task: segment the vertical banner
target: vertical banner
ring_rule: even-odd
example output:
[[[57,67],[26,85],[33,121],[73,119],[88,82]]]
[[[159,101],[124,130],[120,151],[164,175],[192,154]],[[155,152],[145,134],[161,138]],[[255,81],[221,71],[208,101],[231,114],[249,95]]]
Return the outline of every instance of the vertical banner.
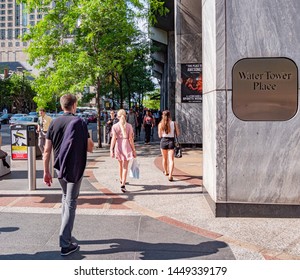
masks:
[[[181,64],[181,102],[184,103],[202,103],[202,64],[200,63],[198,64]]]

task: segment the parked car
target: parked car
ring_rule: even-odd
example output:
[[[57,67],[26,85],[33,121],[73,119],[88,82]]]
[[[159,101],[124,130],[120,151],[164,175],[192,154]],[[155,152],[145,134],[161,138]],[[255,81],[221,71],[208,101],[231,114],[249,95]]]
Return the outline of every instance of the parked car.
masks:
[[[0,118],[0,122],[3,124],[8,124],[10,119],[11,118],[13,114],[9,113],[5,114],[3,114]]]
[[[38,123],[38,117],[36,116],[32,116],[26,115],[28,116],[25,116],[17,118],[14,120],[11,119],[10,124],[10,126],[18,124],[31,125],[36,125],[37,127]]]
[[[81,113],[77,113],[76,115],[83,119],[87,124],[89,123],[88,116],[88,114]]]
[[[88,118],[88,123],[96,123],[97,121],[97,116],[93,114],[89,114],[87,120]]]
[[[9,124],[15,123],[17,119],[21,117],[28,116],[27,114],[18,114],[20,113],[12,115],[9,121]]]
[[[53,113],[48,114],[48,113],[46,114],[52,118],[52,120],[53,120],[62,115],[59,114]]]
[[[34,111],[30,112],[29,111],[28,115],[33,116],[38,116],[38,113]]]

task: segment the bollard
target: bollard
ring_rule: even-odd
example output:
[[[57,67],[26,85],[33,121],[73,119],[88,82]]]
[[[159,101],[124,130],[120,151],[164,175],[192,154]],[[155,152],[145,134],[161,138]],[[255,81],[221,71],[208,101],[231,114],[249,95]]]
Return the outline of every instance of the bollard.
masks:
[[[103,125],[103,135],[102,133],[103,137],[103,143],[106,144],[107,144],[106,133],[106,127],[107,126]]]
[[[28,146],[27,150],[28,156],[28,182],[29,190],[36,190],[36,150],[35,146]]]

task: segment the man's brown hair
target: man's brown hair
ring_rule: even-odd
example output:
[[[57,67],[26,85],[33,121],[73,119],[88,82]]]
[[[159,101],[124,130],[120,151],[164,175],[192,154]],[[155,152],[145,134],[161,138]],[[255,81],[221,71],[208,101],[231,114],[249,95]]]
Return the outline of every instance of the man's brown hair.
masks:
[[[77,97],[75,95],[71,94],[66,94],[62,96],[61,95],[60,102],[62,109],[71,110],[72,106],[76,103],[77,103]]]

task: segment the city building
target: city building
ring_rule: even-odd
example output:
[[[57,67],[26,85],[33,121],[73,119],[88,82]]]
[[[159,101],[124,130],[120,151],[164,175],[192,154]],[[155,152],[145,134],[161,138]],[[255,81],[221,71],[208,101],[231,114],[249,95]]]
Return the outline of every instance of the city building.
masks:
[[[43,18],[43,13],[38,10],[27,11],[26,4],[18,4],[16,0],[0,0],[0,66],[4,67],[7,62],[16,62],[20,63],[23,68],[29,70],[33,70],[31,66],[27,62],[27,56],[23,50],[28,46],[26,42],[22,42],[21,37],[23,35],[27,32],[29,26],[33,26]],[[9,69],[13,71],[16,71],[16,69]]]
[[[170,0],[166,0],[165,5],[169,11],[166,15],[157,17],[157,23],[150,29],[150,35],[155,51],[152,55],[154,61],[153,74],[159,82],[161,94],[161,108],[170,110],[171,114],[180,124],[181,133],[180,142],[189,145],[202,145],[202,34],[202,16],[201,1],[187,0],[178,1]]]

